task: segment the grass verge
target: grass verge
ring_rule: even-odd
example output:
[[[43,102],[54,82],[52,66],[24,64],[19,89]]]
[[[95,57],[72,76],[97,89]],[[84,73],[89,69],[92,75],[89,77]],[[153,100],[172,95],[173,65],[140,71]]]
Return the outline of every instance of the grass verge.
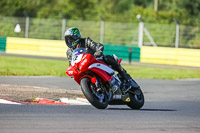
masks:
[[[60,76],[66,76],[65,71],[68,65],[68,61],[55,60],[45,59],[28,58],[22,57],[16,57],[0,56],[0,75],[3,76],[3,75],[8,76],[41,76],[45,75]]]
[[[41,59],[30,58],[20,57],[16,57],[0,56],[0,76],[52,76],[67,76],[65,73],[66,69],[68,65],[68,61],[59,60]],[[123,65],[124,67],[133,78],[138,78],[159,79],[173,79],[194,78],[200,78],[200,69],[182,68],[176,68],[168,67],[170,68],[155,66],[144,66],[146,65],[141,66],[127,65]]]

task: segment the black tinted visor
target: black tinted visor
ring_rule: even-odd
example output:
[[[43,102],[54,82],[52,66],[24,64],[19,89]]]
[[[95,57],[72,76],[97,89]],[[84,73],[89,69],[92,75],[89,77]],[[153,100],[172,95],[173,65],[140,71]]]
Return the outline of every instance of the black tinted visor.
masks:
[[[72,44],[70,43],[75,42],[75,39],[74,39],[70,37],[65,37],[65,40],[67,44]]]

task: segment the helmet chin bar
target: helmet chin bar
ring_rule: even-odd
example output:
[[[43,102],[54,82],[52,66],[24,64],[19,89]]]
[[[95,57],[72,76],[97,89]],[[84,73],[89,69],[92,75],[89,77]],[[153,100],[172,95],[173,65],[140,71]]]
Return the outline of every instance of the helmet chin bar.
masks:
[[[76,39],[66,36],[65,39],[65,41],[68,47],[71,48],[75,48],[73,49],[78,48],[75,46],[77,46],[80,40],[81,39]]]

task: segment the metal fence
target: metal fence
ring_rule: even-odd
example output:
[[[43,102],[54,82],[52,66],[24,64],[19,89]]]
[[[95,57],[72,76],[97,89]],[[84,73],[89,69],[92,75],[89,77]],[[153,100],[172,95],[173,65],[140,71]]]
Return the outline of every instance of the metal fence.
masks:
[[[124,23],[101,21],[87,21],[79,20],[57,19],[37,18],[21,17],[4,17],[0,16],[0,37],[19,37],[44,39],[63,40],[63,34],[66,28],[73,27],[77,27],[81,30],[82,37],[89,37],[97,42],[101,42],[105,44],[116,44],[123,45],[138,46],[138,42],[139,34],[138,30],[139,28],[139,23]],[[164,24],[144,23],[144,27],[143,41],[143,45],[152,45],[152,40],[158,46],[176,47],[174,46],[178,41],[178,47],[200,48],[200,28],[197,26],[193,26],[179,25],[177,33],[177,27],[176,23],[172,24]]]

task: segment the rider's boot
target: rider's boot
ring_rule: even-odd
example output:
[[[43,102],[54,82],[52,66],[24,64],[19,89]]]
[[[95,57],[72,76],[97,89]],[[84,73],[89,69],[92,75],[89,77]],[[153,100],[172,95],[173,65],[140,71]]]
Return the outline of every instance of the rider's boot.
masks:
[[[137,88],[135,89],[140,88],[139,86],[131,77],[126,71],[127,70],[124,70],[121,66],[120,64],[117,70],[121,77],[125,80],[127,86],[128,86],[127,90],[128,89],[132,87]]]
[[[119,64],[116,70],[117,70],[121,77],[127,81],[125,82],[130,82],[130,75],[125,71],[127,70],[124,70],[120,64]]]

